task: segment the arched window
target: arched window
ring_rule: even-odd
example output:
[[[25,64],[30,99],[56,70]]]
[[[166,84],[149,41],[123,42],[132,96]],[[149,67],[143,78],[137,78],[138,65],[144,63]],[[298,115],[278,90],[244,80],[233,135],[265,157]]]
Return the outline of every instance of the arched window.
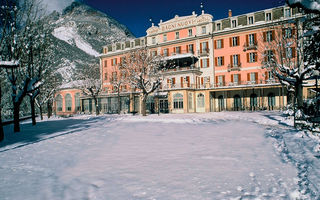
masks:
[[[203,108],[204,106],[204,96],[201,92],[199,95],[198,93],[197,99],[197,103],[199,108]]]
[[[75,109],[76,111],[80,111],[81,108],[80,103],[80,93],[76,93],[75,96]]]
[[[190,93],[188,95],[188,101],[189,109],[193,109],[193,95],[194,94]]]
[[[58,112],[61,112],[62,110],[62,103],[63,105],[62,98],[62,97],[59,93],[56,97],[56,107],[58,108],[56,108]]]
[[[71,111],[72,109],[72,98],[70,94],[66,94],[65,97],[65,105],[66,111]]]
[[[242,105],[241,104],[241,97],[239,95],[235,95],[234,98],[234,110],[241,110]]]
[[[174,109],[183,109],[183,95],[179,93],[177,93],[173,95]]]
[[[250,107],[252,107],[252,108],[257,106],[257,95],[253,93],[253,94],[250,95]]]
[[[275,97],[274,93],[269,93],[268,96],[268,105],[271,109],[274,105],[275,107]]]
[[[224,109],[224,98],[221,94],[218,98],[218,107],[219,111],[225,110]]]

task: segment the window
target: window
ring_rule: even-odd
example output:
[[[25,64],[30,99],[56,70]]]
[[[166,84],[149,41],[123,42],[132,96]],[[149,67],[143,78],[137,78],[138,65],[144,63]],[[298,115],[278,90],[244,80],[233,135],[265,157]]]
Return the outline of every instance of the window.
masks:
[[[251,94],[250,97],[250,107],[256,107],[257,105],[257,95],[255,94]]]
[[[192,109],[193,107],[193,95],[194,94],[190,93],[188,95],[188,105],[189,109]]]
[[[268,106],[271,107],[275,106],[275,97],[274,93],[269,93],[268,96]]]
[[[115,59],[112,59],[112,66],[118,65],[117,64],[117,58],[113,58]]]
[[[208,53],[209,51],[208,46],[208,42],[202,42],[201,45],[201,52],[204,53]]]
[[[268,71],[267,74],[268,72],[268,79],[270,80],[274,79],[274,76],[272,71]]]
[[[71,111],[72,109],[72,98],[70,94],[66,94],[65,99],[65,103],[66,111]]]
[[[168,49],[166,48],[167,49],[163,49],[163,56],[168,56]]]
[[[223,39],[219,39],[221,40],[216,40],[216,49],[224,48],[223,47]]]
[[[270,62],[272,61],[273,57],[273,51],[271,50],[267,50],[265,53],[265,61]]]
[[[202,28],[202,34],[206,34],[206,26],[202,26],[201,30]]]
[[[194,48],[193,47],[194,45],[193,44],[189,44],[187,47],[188,49],[188,53],[194,53]]]
[[[163,42],[166,42],[167,40],[167,34],[164,34],[163,37]]]
[[[217,23],[216,28],[217,26],[217,31],[223,30],[222,29],[221,23]]]
[[[251,16],[249,17],[248,18],[248,24],[253,24],[254,22],[254,18],[255,17]]]
[[[152,56],[154,56],[152,57],[157,56],[157,51],[152,51]]]
[[[217,77],[217,85],[220,86],[224,86],[224,77],[225,76],[221,75]]]
[[[255,34],[249,34],[248,37],[249,46],[254,46],[255,44]]]
[[[197,104],[199,108],[204,108],[204,96],[201,92],[199,95],[198,93],[197,100]]]
[[[75,96],[75,111],[80,111],[81,110],[80,101],[80,93],[76,93]]]
[[[232,25],[231,23],[232,27],[232,28],[236,28],[237,26],[237,20],[232,20]]]
[[[234,98],[234,109],[236,110],[240,110],[242,106],[241,103],[241,97],[239,95],[235,95]]]
[[[235,37],[232,37],[231,40],[231,46],[239,46],[239,36]]]
[[[201,66],[202,68],[206,68],[209,67],[209,59],[201,59]]]
[[[291,17],[291,8],[286,8],[284,11],[284,17],[287,17],[285,18],[290,17]]]
[[[291,28],[287,28],[285,29],[284,30],[284,38],[291,38],[292,36],[292,29]]]
[[[251,53],[246,54],[249,56],[248,61],[250,63],[257,62],[257,53],[253,52]]]
[[[238,83],[239,85],[239,74],[234,74],[233,77],[233,83],[237,85]]]
[[[108,73],[106,71],[104,74],[104,80],[108,80]]]
[[[177,39],[181,38],[179,36],[179,32],[176,32],[175,34],[175,38]]]
[[[181,47],[179,46],[180,47],[175,47],[175,53],[180,54],[181,52]]]
[[[232,55],[232,66],[238,66],[240,63],[239,55],[238,54],[236,55]]]
[[[156,38],[154,37],[152,37],[152,44],[156,44]]]
[[[292,58],[293,57],[293,53],[292,50],[294,50],[290,47],[289,47],[287,48],[286,49],[286,58]]]
[[[62,98],[62,97],[59,93],[56,97],[56,103],[57,111],[60,112],[62,111],[62,103],[63,105]]]
[[[192,29],[188,29],[188,35],[189,37],[193,35]]]
[[[266,13],[266,21],[271,21],[272,20],[272,16],[271,11],[270,13]]]
[[[112,81],[117,81],[117,72],[112,72]]]
[[[104,67],[107,67],[107,60],[104,60]]]
[[[173,95],[174,107],[174,109],[183,109],[183,95],[179,93],[175,93],[177,94]]]
[[[267,31],[265,35],[266,38],[265,39],[266,42],[271,42],[273,39],[273,31]]]
[[[255,72],[251,72],[249,75],[249,79],[251,80],[248,80],[252,83],[258,83],[256,82],[257,80],[257,73]]]
[[[224,57],[220,56],[222,57],[217,57],[216,66],[220,66],[224,65]]]

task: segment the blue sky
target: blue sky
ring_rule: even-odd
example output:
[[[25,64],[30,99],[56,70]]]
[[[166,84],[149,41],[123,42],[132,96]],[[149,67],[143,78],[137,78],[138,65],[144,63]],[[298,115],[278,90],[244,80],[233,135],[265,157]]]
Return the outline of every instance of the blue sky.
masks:
[[[219,19],[227,17],[229,8],[233,11],[233,15],[237,15],[255,11],[283,5],[285,0],[201,0],[135,0],[78,0],[111,16],[121,23],[127,26],[136,37],[146,36],[146,30],[151,24],[149,20],[151,17],[157,26],[161,18],[164,21],[171,19],[176,15],[182,16],[189,15],[194,11],[198,14],[201,14],[200,3],[203,3],[205,12],[213,15],[214,19]],[[48,6],[48,11],[56,10],[60,11],[74,0],[43,0]]]

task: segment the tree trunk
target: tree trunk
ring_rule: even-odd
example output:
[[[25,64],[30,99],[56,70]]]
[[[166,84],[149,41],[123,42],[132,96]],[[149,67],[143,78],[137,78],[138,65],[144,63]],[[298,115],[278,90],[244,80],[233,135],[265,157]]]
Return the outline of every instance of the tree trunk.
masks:
[[[42,106],[41,104],[39,107],[40,117],[40,119],[43,120]]]
[[[300,83],[299,81],[296,85],[296,95],[297,103],[297,107],[300,111],[303,107],[303,91],[302,82]]]
[[[120,92],[118,89],[118,114],[120,114],[121,110],[121,103]]]
[[[35,101],[33,97],[31,96],[29,97],[30,99],[31,112],[32,124],[33,126],[36,125],[36,121],[35,108]]]
[[[147,94],[143,94],[142,101],[141,110],[142,116],[146,116],[146,102],[148,94],[147,96]]]
[[[99,115],[100,114],[98,106],[98,102],[96,97],[94,97],[94,101],[95,105],[96,115]]]
[[[1,81],[0,84],[0,142],[4,140],[4,133],[2,121],[2,115],[1,117],[2,112],[2,108],[1,103],[2,94],[1,91],[2,93],[1,88]]]
[[[52,108],[51,103],[49,100],[47,103],[47,111],[48,115],[47,113],[48,117],[49,119],[52,115]]]
[[[14,114],[13,112],[14,116],[14,132],[20,132],[20,126],[19,117],[20,107],[20,103],[14,103]]]

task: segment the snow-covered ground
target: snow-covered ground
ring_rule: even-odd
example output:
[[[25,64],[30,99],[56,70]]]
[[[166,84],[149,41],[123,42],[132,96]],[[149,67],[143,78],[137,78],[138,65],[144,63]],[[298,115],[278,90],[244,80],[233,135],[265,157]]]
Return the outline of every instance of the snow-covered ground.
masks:
[[[223,112],[219,113],[154,115],[146,116],[115,115],[93,116],[83,115],[70,118],[56,118],[40,122],[33,128],[29,122],[22,125],[22,133],[11,133],[12,126],[6,127],[6,139],[0,146],[0,199],[68,199],[117,199],[161,199],[166,200],[185,199],[319,199],[320,179],[319,138],[309,133],[294,130],[290,127],[291,121],[285,118],[278,112]]]

